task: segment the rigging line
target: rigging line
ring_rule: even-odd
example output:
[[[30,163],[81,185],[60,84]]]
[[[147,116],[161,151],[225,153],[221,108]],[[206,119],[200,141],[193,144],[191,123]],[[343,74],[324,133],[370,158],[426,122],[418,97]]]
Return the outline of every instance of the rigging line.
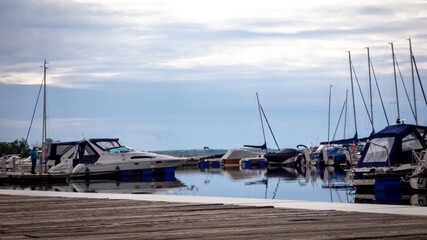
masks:
[[[57,87],[55,87],[56,92],[59,99],[64,113],[66,117],[66,120],[71,129],[72,134],[74,135],[75,131],[75,130],[69,119],[70,119],[68,114],[65,109],[65,106],[62,99],[60,93],[59,95],[59,91]]]
[[[333,136],[332,141],[336,140],[335,139],[336,133],[339,126],[342,115],[346,104],[346,100],[345,100],[341,111],[337,125]]]
[[[419,73],[415,59],[414,55],[413,57],[412,55],[414,63],[418,78],[420,85],[425,101],[425,102],[427,106],[427,101],[426,94],[425,94],[421,79]]]
[[[402,84],[403,84],[404,88],[408,101],[410,107],[415,120],[416,120],[416,118],[415,113],[413,108],[408,94],[407,89],[402,76],[398,62],[396,57],[395,56],[396,65],[398,69]]]
[[[371,60],[371,67],[375,82],[379,97],[380,98],[381,104],[383,111],[384,114],[386,119],[387,125],[390,126],[390,125],[386,111],[383,100],[379,86],[375,71]]]
[[[33,121],[37,107],[41,91],[41,90],[43,86],[44,79],[42,79],[42,82],[40,86],[39,91],[36,102],[33,112],[29,128],[25,141],[24,147],[24,149],[27,144],[28,139],[30,131],[31,131],[31,129]]]
[[[353,64],[352,67],[354,74],[359,90],[360,93],[363,101],[364,105],[366,111],[371,124],[372,124],[372,120],[364,98],[359,82],[357,77]]]
[[[269,123],[263,109],[261,105],[259,105],[265,120],[266,120],[266,122],[268,126],[273,138],[278,149],[280,152],[280,148],[277,142],[273,132]]]
[[[264,140],[264,144],[266,148],[266,152],[267,152],[267,148],[268,149],[266,144],[266,140],[264,128],[262,117],[261,112],[261,105],[259,101],[258,93],[256,93],[258,105],[258,107],[260,118],[262,129]]]
[[[387,123],[388,126],[390,126],[387,114],[385,108],[382,97],[378,83],[374,69],[372,62],[371,60],[371,65],[372,71],[375,81],[377,89],[379,95],[383,110]]]

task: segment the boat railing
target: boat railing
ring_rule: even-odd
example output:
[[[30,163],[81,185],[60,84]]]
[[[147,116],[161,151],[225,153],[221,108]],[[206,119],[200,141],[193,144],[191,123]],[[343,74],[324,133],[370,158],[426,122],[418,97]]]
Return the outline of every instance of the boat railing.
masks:
[[[416,150],[412,150],[412,153],[413,159],[417,165],[420,165],[427,164],[427,149],[421,151],[419,152],[414,151]]]
[[[418,176],[424,174],[425,170],[425,169],[427,166],[427,149],[417,152],[414,150],[412,150],[412,156],[413,160],[412,164],[415,165],[416,163],[416,167],[412,169],[412,176]],[[415,164],[414,162],[415,160]]]

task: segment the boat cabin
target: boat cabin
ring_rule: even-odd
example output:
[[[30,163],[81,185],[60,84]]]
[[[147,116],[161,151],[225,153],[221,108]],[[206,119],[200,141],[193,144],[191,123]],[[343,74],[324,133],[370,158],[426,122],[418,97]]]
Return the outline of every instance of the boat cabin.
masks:
[[[418,152],[427,148],[427,126],[422,126],[406,124],[402,124],[398,125],[389,126],[378,132],[373,134],[370,136],[362,153],[362,156],[356,166],[356,168],[383,167],[399,166],[399,165],[412,163],[412,151]]]

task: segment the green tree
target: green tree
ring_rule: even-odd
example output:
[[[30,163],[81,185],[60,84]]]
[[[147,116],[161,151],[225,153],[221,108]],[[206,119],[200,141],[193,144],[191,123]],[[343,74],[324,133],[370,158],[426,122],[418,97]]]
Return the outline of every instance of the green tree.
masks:
[[[15,141],[7,143],[7,142],[0,143],[0,154],[1,156],[11,154],[21,154],[23,158],[24,157],[28,157],[29,155],[30,148],[29,147],[26,143],[24,138],[19,139],[21,140],[16,139]]]

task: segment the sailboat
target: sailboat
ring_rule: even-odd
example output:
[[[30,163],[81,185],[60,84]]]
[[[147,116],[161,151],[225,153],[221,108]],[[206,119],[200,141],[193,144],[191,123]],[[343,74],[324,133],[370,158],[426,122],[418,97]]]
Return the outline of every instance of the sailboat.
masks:
[[[300,151],[296,149],[288,148],[280,149],[277,142],[273,132],[266,116],[261,104],[260,103],[258,93],[256,94],[257,98],[258,107],[260,118],[261,124],[264,140],[264,144],[259,146],[255,145],[245,145],[245,147],[249,147],[262,149],[267,152],[262,156],[260,156],[254,159],[244,159],[244,161],[255,160],[260,162],[263,158],[271,169],[271,167],[291,166],[295,166],[302,156]],[[263,122],[265,121],[268,127],[277,147],[278,151],[274,152],[268,152]]]
[[[395,58],[393,44],[391,43],[392,52],[397,105],[397,124],[389,126],[378,132],[374,133],[368,138],[367,143],[361,157],[356,166],[352,171],[354,176],[353,181],[353,185],[358,189],[377,187],[384,187],[385,181],[394,181],[391,183],[400,187],[402,183],[407,184],[409,177],[413,176],[414,171],[418,168],[423,161],[427,162],[426,152],[427,150],[427,126],[405,124],[400,117],[395,64]],[[411,50],[411,62],[412,60],[412,48]]]

